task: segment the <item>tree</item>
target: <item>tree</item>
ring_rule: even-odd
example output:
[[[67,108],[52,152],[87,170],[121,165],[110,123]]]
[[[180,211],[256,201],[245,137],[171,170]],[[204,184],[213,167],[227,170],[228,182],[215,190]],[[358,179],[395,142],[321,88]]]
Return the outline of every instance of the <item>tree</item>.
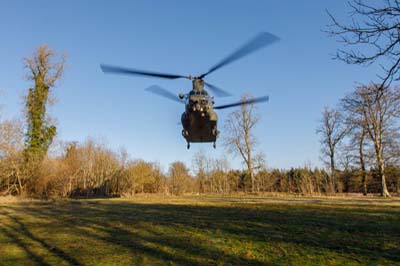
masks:
[[[79,172],[80,174],[81,167],[81,163],[79,159],[79,151],[78,143],[76,142],[70,142],[72,143],[68,143],[65,149],[64,163],[65,163],[67,170],[66,169],[66,174],[68,178],[68,186],[64,192],[63,196],[71,196],[73,192],[74,186],[77,182]]]
[[[338,110],[325,107],[321,118],[319,127],[317,128],[316,132],[321,135],[320,142],[322,146],[321,153],[329,158],[328,162],[324,161],[329,165],[330,173],[330,178],[329,182],[328,187],[331,193],[335,192],[335,187],[336,183],[335,176],[336,169],[335,162],[336,149],[338,145],[348,133],[349,129],[343,122],[343,115]]]
[[[55,59],[56,55],[54,51],[45,45],[39,47],[34,54],[32,58],[25,58],[25,65],[28,71],[27,79],[33,81],[34,85],[33,88],[30,88],[26,100],[26,116],[27,128],[24,153],[26,162],[35,169],[45,156],[56,133],[56,126],[51,123],[50,118],[47,113],[47,107],[51,101],[50,93],[56,82],[61,76],[63,72],[65,63],[65,56],[57,61]]]
[[[369,65],[377,62],[382,68],[384,75],[381,75],[382,82],[380,86],[381,89],[393,80],[400,80],[400,0],[394,0],[366,1],[360,0],[353,0],[348,2],[351,9],[351,23],[346,25],[338,21],[332,14],[328,13],[333,23],[328,26],[328,32],[332,37],[337,37],[340,42],[344,43],[345,47],[351,47],[345,51],[341,49],[337,51],[336,58],[349,64],[364,65]]]
[[[23,188],[23,178],[21,172],[21,160],[20,160],[23,148],[23,128],[21,122],[17,120],[8,120],[0,122],[0,190],[4,192],[4,194],[20,194]]]
[[[254,169],[259,167],[255,163],[255,149],[257,142],[257,140],[253,132],[254,128],[260,120],[260,116],[256,112],[254,104],[253,103],[241,105],[241,108],[230,113],[225,123],[225,131],[227,134],[225,137],[224,144],[229,153],[240,155],[247,167],[247,172],[250,178],[252,192],[255,187]],[[249,101],[253,97],[246,95],[242,97],[242,101]]]
[[[367,195],[367,173],[366,169],[367,161],[371,156],[369,149],[369,143],[367,137],[367,131],[365,118],[362,113],[356,113],[351,109],[349,105],[342,101],[341,106],[346,117],[345,120],[349,128],[351,129],[349,133],[350,137],[349,142],[346,147],[346,154],[350,159],[351,163],[354,163],[359,166],[361,178],[363,195]]]
[[[201,150],[195,154],[192,160],[192,167],[193,171],[196,175],[199,188],[199,192],[202,193],[211,192],[212,190],[212,184],[210,179],[211,165],[211,159],[207,157],[207,156],[204,151],[205,150]]]
[[[170,192],[176,195],[180,195],[190,190],[191,182],[192,181],[190,175],[189,176],[189,171],[186,166],[183,162],[175,162],[171,164],[169,171]]]
[[[222,157],[219,159],[215,159],[211,160],[211,162],[212,170],[210,174],[212,187],[215,188],[210,192],[225,193],[229,193],[230,191],[230,185],[229,178],[227,174],[229,170],[229,163],[226,157]]]
[[[387,189],[385,173],[385,161],[389,160],[392,153],[389,153],[390,149],[394,146],[394,142],[398,139],[398,128],[394,119],[400,115],[400,92],[398,88],[385,87],[383,91],[380,84],[371,84],[367,86],[360,86],[352,93],[346,96],[342,101],[344,108],[354,114],[362,115],[365,130],[374,148],[375,159],[377,166],[377,170],[381,180],[381,195],[386,197],[390,195]]]

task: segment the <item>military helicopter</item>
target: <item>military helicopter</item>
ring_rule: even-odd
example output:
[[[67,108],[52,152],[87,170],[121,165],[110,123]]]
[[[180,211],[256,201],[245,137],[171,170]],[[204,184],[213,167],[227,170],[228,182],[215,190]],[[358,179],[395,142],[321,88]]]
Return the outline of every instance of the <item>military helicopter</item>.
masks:
[[[215,96],[222,97],[230,96],[230,93],[223,90],[218,87],[204,81],[205,77],[215,71],[237,60],[279,40],[277,36],[267,32],[262,32],[229,55],[211,68],[206,72],[198,76],[190,76],[163,73],[101,64],[101,68],[104,73],[111,73],[144,76],[168,79],[175,79],[184,78],[192,81],[192,89],[188,94],[181,93],[176,95],[156,85],[153,85],[145,90],[162,96],[174,101],[185,104],[185,112],[181,115],[182,131],[182,136],[187,140],[187,149],[190,149],[190,143],[203,142],[213,142],[213,147],[216,148],[216,141],[219,134],[217,126],[218,116],[214,110],[229,108],[242,105],[269,101],[267,96],[260,97],[217,106],[214,106],[214,99],[204,88],[206,85]]]

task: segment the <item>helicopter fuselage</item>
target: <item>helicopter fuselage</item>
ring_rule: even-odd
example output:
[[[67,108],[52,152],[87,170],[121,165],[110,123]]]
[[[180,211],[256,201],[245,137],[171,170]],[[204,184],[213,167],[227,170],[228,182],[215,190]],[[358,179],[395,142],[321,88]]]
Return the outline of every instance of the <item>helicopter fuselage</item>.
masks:
[[[195,112],[184,112],[182,115],[182,123],[183,127],[182,136],[186,139],[188,143],[195,142],[215,142],[217,138],[218,134],[217,127],[217,120],[216,115],[214,111],[207,113],[209,114],[202,115]]]
[[[213,109],[213,99],[202,86],[202,80],[197,81],[199,82],[193,81],[193,90],[188,95],[186,99],[185,111],[181,117],[182,127],[183,125],[182,136],[186,139],[189,148],[190,142],[213,142],[215,143],[218,136],[217,123],[218,117],[216,113]]]

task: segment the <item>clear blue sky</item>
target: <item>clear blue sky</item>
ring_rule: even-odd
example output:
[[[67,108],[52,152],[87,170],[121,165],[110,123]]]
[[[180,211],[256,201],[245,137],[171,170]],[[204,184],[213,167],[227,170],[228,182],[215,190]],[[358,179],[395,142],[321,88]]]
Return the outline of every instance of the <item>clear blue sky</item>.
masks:
[[[157,84],[176,93],[185,92],[192,86],[188,80],[174,81],[103,74],[99,67],[100,62],[166,72],[195,75],[203,72],[260,31],[268,31],[280,37],[281,41],[210,75],[208,81],[231,92],[235,96],[216,100],[218,104],[237,100],[243,93],[250,92],[255,96],[270,95],[270,103],[257,106],[263,119],[255,131],[260,143],[258,149],[266,154],[268,167],[287,168],[306,164],[320,165],[318,136],[314,133],[324,105],[332,106],[359,82],[369,82],[376,79],[376,68],[365,68],[346,65],[342,62],[331,60],[333,54],[340,45],[322,31],[329,22],[325,9],[345,20],[348,9],[346,0],[310,1],[273,0],[269,1],[93,1],[10,1],[0,2],[0,88],[3,92],[0,101],[4,106],[3,117],[21,117],[22,97],[31,85],[24,79],[23,56],[30,56],[38,45],[47,44],[57,51],[68,55],[68,64],[63,79],[53,91],[58,100],[51,113],[58,121],[59,138],[69,141],[83,141],[88,136],[107,139],[110,146],[116,148],[124,146],[133,157],[158,162],[165,168],[173,161],[180,160],[190,164],[194,153],[202,149],[212,156],[218,157],[225,152],[220,143],[215,151],[210,144],[193,144],[191,150],[187,151],[185,140],[181,137],[180,116],[183,110],[182,106],[144,91],[150,85]],[[221,131],[226,115],[233,110],[226,109],[219,112]],[[241,167],[239,158],[230,158],[233,167]]]

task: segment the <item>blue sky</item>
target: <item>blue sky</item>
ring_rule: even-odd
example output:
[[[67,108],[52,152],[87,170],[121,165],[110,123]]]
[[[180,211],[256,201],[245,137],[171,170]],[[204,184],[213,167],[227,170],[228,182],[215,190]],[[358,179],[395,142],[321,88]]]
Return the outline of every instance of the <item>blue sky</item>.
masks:
[[[235,96],[216,99],[217,104],[235,101],[244,93],[250,92],[255,96],[270,95],[269,103],[257,106],[262,119],[255,132],[260,143],[257,149],[266,153],[268,167],[285,168],[307,164],[321,165],[319,158],[319,143],[315,131],[324,105],[332,106],[359,82],[366,83],[376,79],[377,69],[346,65],[342,62],[332,60],[332,55],[341,45],[322,31],[329,22],[326,9],[345,22],[348,10],[347,1],[334,0],[324,1],[291,1],[285,0],[255,1],[78,1],[0,1],[0,89],[2,93],[0,101],[3,106],[3,117],[21,117],[22,97],[31,84],[24,79],[23,57],[31,55],[37,46],[47,44],[58,52],[67,54],[67,67],[63,78],[53,92],[58,101],[51,109],[51,115],[57,119],[59,138],[69,141],[84,141],[88,136],[105,139],[112,148],[125,147],[132,157],[158,162],[164,167],[177,160],[190,164],[194,153],[201,149],[211,156],[218,157],[226,153],[220,142],[215,151],[210,144],[193,144],[190,150],[186,150],[185,140],[181,137],[180,116],[183,111],[182,106],[144,91],[149,86],[157,84],[175,93],[185,92],[192,87],[188,80],[166,80],[103,74],[99,67],[99,63],[105,63],[172,73],[197,75],[204,72],[250,38],[261,31],[267,31],[279,36],[281,41],[210,75],[208,81],[231,92]],[[223,123],[230,109],[219,111],[220,129],[223,137]],[[241,168],[240,159],[229,156],[232,167]]]

